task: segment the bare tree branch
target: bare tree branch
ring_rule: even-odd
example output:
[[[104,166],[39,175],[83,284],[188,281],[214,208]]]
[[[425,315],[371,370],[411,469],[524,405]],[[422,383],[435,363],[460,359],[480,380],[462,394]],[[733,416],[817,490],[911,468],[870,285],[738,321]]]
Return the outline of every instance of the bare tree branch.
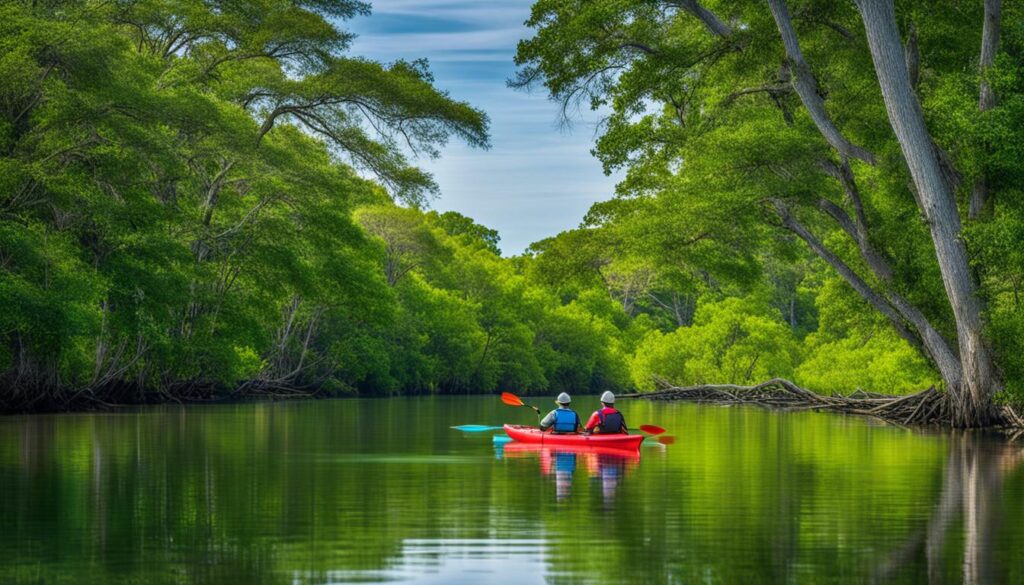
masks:
[[[676,0],[667,2],[668,5],[685,10],[698,18],[704,24],[707,29],[715,35],[722,38],[728,37],[733,34],[733,29],[719,18],[714,13],[703,6],[696,0]]]
[[[870,164],[875,164],[875,157],[867,150],[848,141],[832,121],[826,110],[815,79],[801,52],[792,21],[784,0],[767,0],[782,38],[788,62],[792,71],[792,84],[815,124],[827,142],[844,156],[860,159]]]
[[[918,347],[922,346],[920,339],[906,327],[900,316],[886,300],[883,296],[878,293],[851,268],[830,250],[823,245],[802,223],[798,221],[784,202],[778,199],[770,200],[784,227],[805,241],[815,254],[836,270],[843,279],[855,289],[864,299],[889,320],[901,337]]]
[[[914,346],[922,349],[939,370],[945,380],[957,383],[962,379],[962,371],[959,359],[948,343],[931,325],[921,312],[904,298],[891,290],[879,293],[833,252],[826,247],[808,228],[795,218],[784,202],[772,198],[771,202],[784,226],[806,242],[813,252],[833,268],[867,302],[886,317],[899,335]],[[852,226],[852,221],[842,212],[846,222]],[[908,323],[914,328],[909,328]]]

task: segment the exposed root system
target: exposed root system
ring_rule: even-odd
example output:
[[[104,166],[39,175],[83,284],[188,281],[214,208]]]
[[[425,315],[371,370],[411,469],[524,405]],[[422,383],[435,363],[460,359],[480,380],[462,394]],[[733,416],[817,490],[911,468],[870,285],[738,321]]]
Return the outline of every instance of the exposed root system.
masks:
[[[683,400],[708,403],[729,404],[742,403],[793,410],[819,410],[869,416],[891,423],[910,426],[927,425],[955,426],[953,407],[947,394],[932,387],[912,395],[896,396],[872,393],[858,390],[848,395],[822,395],[800,387],[788,380],[775,378],[753,386],[721,384],[678,387],[661,380],[657,381],[661,389],[653,392],[628,394],[621,397],[657,400]],[[995,406],[990,418],[994,427],[1024,428],[1024,419],[1010,405]]]

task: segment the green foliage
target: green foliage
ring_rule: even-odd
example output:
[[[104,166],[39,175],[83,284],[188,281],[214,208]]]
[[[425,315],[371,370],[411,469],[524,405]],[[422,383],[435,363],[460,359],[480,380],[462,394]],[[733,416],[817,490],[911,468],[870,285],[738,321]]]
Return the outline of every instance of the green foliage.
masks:
[[[808,70],[796,72],[784,49],[775,19],[765,2],[703,0],[699,3],[537,0],[527,23],[535,33],[518,45],[516,87],[542,86],[568,117],[579,106],[601,111],[606,117],[593,151],[609,171],[625,171],[616,199],[594,205],[581,230],[561,242],[543,241],[535,250],[561,258],[565,273],[544,269],[554,279],[600,279],[629,312],[650,314],[660,329],[640,346],[661,356],[634,358],[634,380],[647,385],[646,377],[660,370],[686,381],[700,378],[672,353],[696,354],[673,329],[690,325],[676,298],[743,297],[756,286],[770,286],[770,304],[782,311],[808,356],[796,374],[827,391],[869,386],[881,392],[906,391],[937,380],[923,356],[945,355],[919,343],[936,331],[955,355],[958,335],[930,232],[912,191],[904,157],[885,108],[858,10],[853,4],[823,1],[787,2]],[[1017,5],[1003,7],[996,66],[979,72],[978,55],[984,12],[982,4],[959,4],[937,12],[915,3],[896,3],[899,33],[919,46],[920,74],[914,89],[962,210],[965,238],[980,296],[988,302],[988,339],[1010,392],[1020,392],[1019,293],[1021,278],[1021,156],[1024,134],[1019,122],[1024,106],[1022,15]],[[873,153],[872,164],[845,160],[818,130],[825,115],[846,140]],[[826,111],[814,120],[794,89],[794,78],[812,79]],[[864,284],[858,290],[821,283],[824,263],[832,274],[853,274]],[[969,199],[983,178],[988,194],[987,208],[968,215]],[[979,112],[979,84],[984,77],[997,96],[995,108]],[[697,368],[736,380],[713,363]],[[887,305],[892,318],[882,321],[876,307]],[[868,290],[876,292],[874,305],[863,302]]]
[[[434,157],[451,138],[487,148],[489,124],[484,113],[434,87],[426,61],[383,64],[350,55],[343,19],[369,11],[366,3],[268,0],[230,5],[145,0],[131,3],[7,3],[0,6],[0,401],[0,409],[58,404],[71,394],[113,400],[209,397],[230,392],[451,393],[508,390],[526,393],[651,387],[653,375],[681,383],[754,381],[790,375],[817,390],[909,391],[936,381],[926,362],[778,225],[769,200],[784,200],[844,262],[867,274],[858,246],[820,209],[822,198],[849,207],[836,183],[819,171],[830,150],[780,76],[777,30],[762,3],[728,4],[729,20],[745,24],[735,40],[717,40],[686,12],[647,3],[538,1],[530,20],[538,35],[520,44],[521,83],[542,82],[569,110],[580,103],[610,112],[595,151],[607,169],[627,171],[617,198],[594,205],[579,228],[536,242],[522,258],[500,258],[498,233],[460,214],[421,211],[438,186],[427,173],[410,165],[410,154]],[[919,91],[937,142],[955,158],[966,181],[986,175],[999,203],[964,231],[991,317],[990,337],[1011,392],[1024,394],[1019,291],[1024,274],[1020,161],[1024,86],[1018,70],[1024,42],[1020,27],[1007,26],[1003,52],[989,76],[1000,97],[998,109],[976,116],[974,40],[956,25],[977,16],[978,8],[965,5],[947,11],[914,13],[927,66]],[[874,242],[896,270],[889,287],[912,302],[948,338],[955,333],[926,228],[906,187],[906,172],[890,132],[874,123],[885,115],[863,48],[835,37],[856,28],[853,8],[813,0],[801,8],[801,40],[832,113],[850,137],[879,153],[878,166],[855,165]],[[1007,7],[1005,22],[1019,22],[1018,9]]]
[[[363,2],[261,2],[220,6],[189,2],[6,4],[0,7],[0,282],[3,408],[58,404],[69,394],[138,400],[175,394],[188,397],[237,388],[274,391],[328,387],[344,391],[365,380],[379,380],[384,390],[420,387],[412,381],[394,381],[389,361],[364,363],[359,354],[388,357],[390,332],[401,314],[415,314],[380,273],[381,248],[352,215],[357,205],[387,205],[380,215],[418,213],[396,207],[391,198],[418,205],[436,189],[429,175],[410,166],[399,144],[431,157],[451,138],[487,147],[486,115],[436,88],[425,61],[379,64],[344,54],[352,37],[338,25],[346,18],[369,11]],[[437,320],[412,332],[416,338],[432,333],[435,347],[456,330],[450,347],[434,349],[460,355],[480,331],[463,331],[463,320]],[[472,318],[476,305],[455,293],[429,291],[446,299],[432,308]],[[438,382],[467,383],[466,365],[449,372],[438,366]],[[389,191],[358,177],[349,165],[370,170]],[[435,232],[416,214],[413,222],[427,241]]]
[[[358,209],[354,216],[370,232],[379,237],[383,247],[382,270],[396,293],[397,313],[392,326],[380,333],[386,339],[362,348],[349,347],[349,354],[358,352],[361,369],[367,370],[367,376],[354,382],[361,392],[474,392],[501,389],[522,393],[619,389],[627,386],[625,359],[636,336],[632,319],[600,288],[584,289],[578,298],[562,302],[556,291],[533,279],[534,272],[519,262],[500,258],[487,240],[492,231],[455,214],[445,215],[378,205]]]
[[[990,322],[989,329],[993,347],[1004,376],[1005,389],[1014,402],[1024,402],[1024,318],[1021,298],[1024,293],[1024,247],[1020,246],[1024,238],[1024,209],[1018,196],[996,210],[991,221],[973,226],[968,233],[969,240],[973,248],[981,251],[976,266],[987,286]]]
[[[1018,309],[997,312],[993,315],[991,333],[996,351],[1000,361],[1006,381],[1005,390],[1010,400],[1018,404],[1024,401],[1024,312]]]
[[[693,326],[680,328],[668,334],[653,330],[639,345],[631,365],[632,382],[640,389],[653,389],[656,377],[681,385],[712,383],[752,384],[774,377],[791,377],[800,359],[800,346],[792,332],[777,312],[769,308],[766,302],[755,297],[734,297],[715,302],[703,303],[697,311]]]
[[[809,339],[809,354],[796,370],[795,379],[797,383],[820,392],[846,394],[858,388],[868,391],[890,394],[908,394],[935,385],[939,385],[938,377],[916,350],[889,330],[883,329],[874,336],[863,339],[849,337],[829,342],[817,342],[812,335]]]
[[[472,219],[453,211],[439,213],[431,211],[427,215],[430,221],[440,227],[451,236],[464,237],[466,243],[479,246],[497,255],[501,254],[499,247],[500,237],[497,231],[475,223]]]
[[[894,334],[878,313],[871,311],[869,306],[850,293],[846,284],[837,278],[831,278],[825,281],[816,299],[819,318],[819,328],[805,339],[805,358],[795,372],[797,382],[818,391],[829,393],[848,393],[857,388],[873,392],[903,394],[921,390],[930,386],[941,386],[940,380],[931,366],[915,348]]]

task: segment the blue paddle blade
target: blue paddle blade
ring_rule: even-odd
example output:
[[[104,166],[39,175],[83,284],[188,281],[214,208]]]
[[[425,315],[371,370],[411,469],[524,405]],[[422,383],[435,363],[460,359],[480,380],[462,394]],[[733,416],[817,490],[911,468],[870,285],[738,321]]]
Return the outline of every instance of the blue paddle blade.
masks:
[[[513,441],[508,435],[500,434],[493,436],[492,440],[495,445],[503,444]]]
[[[494,430],[499,430],[504,427],[498,426],[474,425],[461,425],[450,427],[453,429],[458,430],[464,432],[484,432]]]

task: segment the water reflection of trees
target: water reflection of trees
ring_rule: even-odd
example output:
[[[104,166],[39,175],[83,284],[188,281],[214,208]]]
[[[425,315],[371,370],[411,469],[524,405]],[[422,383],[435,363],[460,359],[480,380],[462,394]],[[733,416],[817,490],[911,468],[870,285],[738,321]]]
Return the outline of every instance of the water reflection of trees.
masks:
[[[299,574],[303,583],[331,583],[333,570],[378,571],[391,566],[402,554],[404,538],[446,522],[473,527],[478,520],[472,507],[431,506],[432,501],[455,501],[458,487],[437,475],[446,465],[402,465],[402,482],[361,481],[354,478],[399,468],[388,459],[395,454],[415,459],[398,439],[387,442],[403,413],[392,414],[381,409],[362,412],[355,401],[344,408],[274,407],[268,404],[228,406],[215,409],[149,410],[139,413],[30,418],[0,427],[0,515],[5,524],[0,543],[8,555],[0,567],[0,583],[74,582],[79,583],[295,583]],[[360,423],[380,430],[376,461],[340,452],[337,446],[351,441],[345,431]],[[487,467],[461,466],[461,478],[472,485],[487,486]],[[437,415],[424,407],[424,418]]]
[[[322,583],[390,576],[420,562],[443,563],[445,554],[476,556],[478,541],[491,547],[541,538],[550,583],[617,582],[818,583],[1021,583],[1024,558],[1014,554],[1024,535],[1018,519],[1024,504],[1009,495],[1021,493],[1023,452],[1018,447],[976,435],[935,436],[867,426],[842,418],[733,409],[700,410],[700,421],[673,420],[675,428],[688,428],[686,443],[662,452],[644,447],[643,464],[579,454],[489,465],[489,437],[462,435],[434,422],[415,426],[415,444],[403,433],[412,420],[433,421],[444,415],[443,403],[405,401],[281,406],[251,405],[96,416],[38,417],[0,426],[0,517],[6,521],[0,544],[8,554],[0,567],[0,583],[41,582]],[[459,413],[461,420],[486,420],[484,414]]]
[[[1000,549],[995,542],[1002,523],[1002,499],[1005,479],[1024,462],[1024,448],[1017,444],[972,433],[961,433],[952,436],[940,494],[933,513],[926,524],[879,566],[874,576],[874,583],[892,582],[923,562],[928,584],[961,582],[965,585],[976,585],[1006,583],[1009,577],[997,554]],[[950,550],[957,542],[957,527],[962,527],[962,548]],[[953,565],[951,557],[960,556],[960,562]]]

